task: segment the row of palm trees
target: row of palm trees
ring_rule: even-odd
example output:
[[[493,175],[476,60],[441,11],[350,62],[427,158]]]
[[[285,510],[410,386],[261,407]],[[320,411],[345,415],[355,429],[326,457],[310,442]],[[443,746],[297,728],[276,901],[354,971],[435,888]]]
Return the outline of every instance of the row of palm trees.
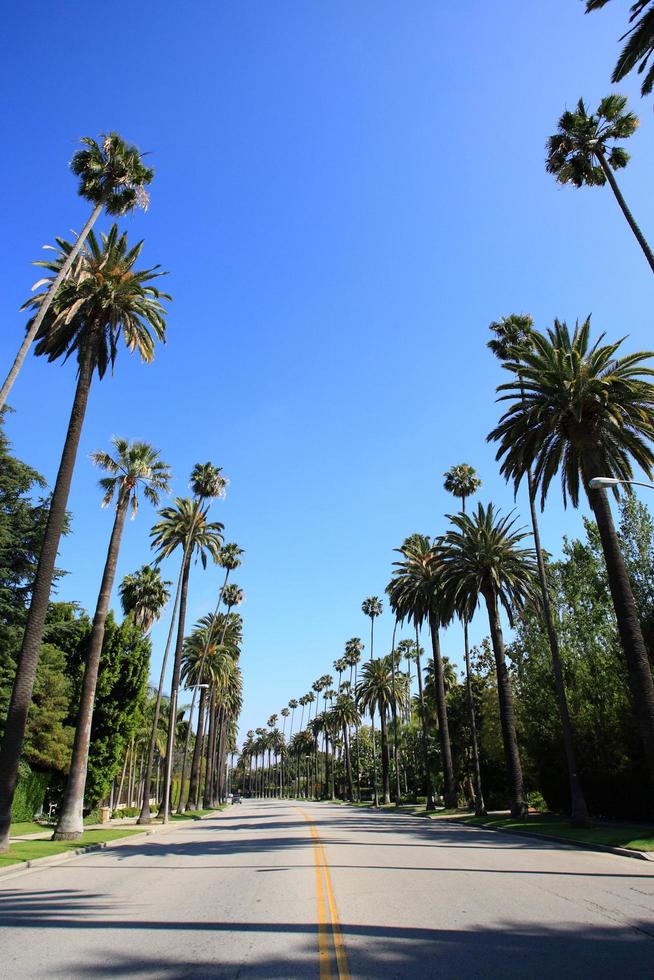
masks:
[[[136,147],[127,144],[117,133],[108,133],[98,142],[87,137],[70,165],[79,182],[79,192],[92,206],[90,217],[73,243],[58,237],[53,257],[37,264],[48,273],[36,283],[24,309],[31,313],[25,337],[0,393],[1,411],[30,348],[50,361],[77,359],[77,382],[35,576],[0,753],[0,852],[8,848],[12,804],[61,535],[65,527],[68,499],[93,380],[114,370],[121,337],[129,353],[137,352],[145,363],[153,361],[156,343],[166,340],[166,303],[171,297],[159,289],[157,282],[165,273],[158,267],[138,268],[143,241],[131,246],[116,224],[97,237],[92,227],[102,213],[120,217],[137,206],[148,207],[146,188],[155,176]],[[210,463],[196,465],[191,479],[192,497],[179,497],[162,509],[151,533],[156,561],[122,583],[123,606],[147,630],[158,617],[168,597],[168,584],[160,578],[159,563],[174,553],[183,553],[163,665],[144,781],[149,790],[166,666],[174,637],[168,737],[165,768],[164,819],[168,814],[174,750],[174,731],[183,659],[186,610],[191,566],[198,558],[204,567],[210,559],[229,571],[238,565],[240,549],[223,543],[223,524],[209,520],[209,502],[224,495],[226,482],[219,468]],[[115,515],[86,659],[79,713],[68,780],[55,837],[74,840],[82,834],[82,814],[95,691],[104,630],[126,516],[130,506],[134,515],[140,493],[155,506],[169,489],[170,471],[154,448],[145,443],[114,439],[114,453],[97,452],[92,459],[109,474],[101,480],[105,507],[115,500]],[[232,693],[226,705],[221,688],[212,691],[216,737],[234,720],[237,702]],[[217,604],[230,597],[227,614],[216,613],[205,642],[208,650],[242,594],[228,593],[225,581]],[[149,792],[144,792],[142,822],[149,820]],[[225,750],[218,747],[214,760],[219,763]]]
[[[599,477],[630,481],[635,463],[650,479],[654,468],[654,389],[648,351],[619,356],[621,341],[606,343],[603,334],[592,342],[589,319],[570,328],[559,320],[546,332],[536,330],[530,317],[515,314],[491,325],[491,348],[510,378],[498,388],[499,400],[505,404],[504,414],[487,438],[497,444],[497,458],[516,495],[524,481],[527,487],[532,527],[529,534],[512,514],[502,515],[491,502],[466,513],[466,500],[480,485],[474,469],[463,463],[446,473],[445,487],[461,501],[461,512],[448,515],[449,527],[437,538],[415,533],[403,542],[386,592],[396,621],[390,653],[377,667],[367,663],[369,681],[385,672],[396,685],[389,701],[364,695],[360,684],[355,691],[355,706],[377,712],[381,729],[384,800],[388,800],[385,750],[388,709],[400,710],[402,695],[396,670],[396,628],[408,622],[417,630],[416,649],[420,650],[420,629],[426,626],[431,640],[433,679],[445,806],[457,806],[448,724],[443,657],[440,648],[440,630],[457,618],[463,625],[476,810],[484,812],[471,682],[467,627],[480,604],[485,606],[495,663],[499,714],[504,751],[510,809],[514,816],[524,816],[527,809],[511,685],[505,654],[501,610],[511,625],[528,605],[539,610],[549,642],[569,777],[571,818],[575,824],[588,824],[589,816],[576,763],[573,719],[570,714],[537,517],[537,499],[544,507],[553,477],[560,472],[564,499],[576,507],[583,487],[598,526],[638,725],[654,785],[654,683],[631,585],[613,521],[606,490],[591,481]],[[433,785],[426,752],[427,736],[420,662],[418,657],[419,707],[425,750],[424,778],[428,805],[433,804]],[[382,608],[375,596],[362,607],[371,620],[371,657],[375,620]],[[314,684],[314,691],[325,691],[322,679]],[[350,694],[337,691],[338,699]]]

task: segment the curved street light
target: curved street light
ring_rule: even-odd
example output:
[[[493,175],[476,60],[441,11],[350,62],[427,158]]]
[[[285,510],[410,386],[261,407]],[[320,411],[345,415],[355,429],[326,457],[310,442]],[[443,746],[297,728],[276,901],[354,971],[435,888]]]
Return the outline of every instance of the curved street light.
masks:
[[[589,488],[595,490],[626,484],[631,485],[636,485],[648,488],[654,490],[654,485],[640,481],[628,480],[605,477],[594,477],[589,482]]]

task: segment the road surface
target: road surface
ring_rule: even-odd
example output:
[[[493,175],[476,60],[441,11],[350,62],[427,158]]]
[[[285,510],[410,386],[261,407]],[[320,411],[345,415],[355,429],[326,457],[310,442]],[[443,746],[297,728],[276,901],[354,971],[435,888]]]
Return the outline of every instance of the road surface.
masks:
[[[247,801],[220,815],[47,868],[0,879],[0,977],[74,980],[130,977],[175,980],[209,978],[314,978],[318,980],[445,978],[654,978],[654,864],[416,818],[329,805],[271,801]]]

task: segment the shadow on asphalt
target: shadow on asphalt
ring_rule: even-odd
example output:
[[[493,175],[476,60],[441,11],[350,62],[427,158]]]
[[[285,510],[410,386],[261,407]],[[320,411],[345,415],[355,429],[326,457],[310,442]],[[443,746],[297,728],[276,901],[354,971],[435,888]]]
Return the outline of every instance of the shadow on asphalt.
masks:
[[[105,950],[86,951],[77,963],[74,950],[67,950],[67,963],[58,970],[52,965],[48,977],[102,978],[106,977],[163,978],[167,980],[196,980],[295,978],[317,976],[316,929],[314,924],[251,922],[182,921],[175,918],[135,921],[118,917],[118,908],[103,901],[101,895],[68,889],[29,894],[17,891],[5,892],[1,919],[4,926],[100,930],[114,933]],[[428,929],[397,926],[378,927],[345,921],[341,925],[353,978],[447,978],[498,977],[521,978],[610,978],[627,975],[632,980],[653,976],[654,946],[643,946],[642,936],[653,937],[651,922],[642,921],[630,927],[607,923],[605,927],[518,927],[513,923],[495,928]],[[236,933],[244,945],[253,934],[284,934],[295,937],[293,961],[271,957],[224,962],[191,953],[206,948],[206,934]],[[173,960],[156,954],[156,939],[147,941],[148,934],[172,931],[179,935],[179,951]],[[144,933],[144,949],[136,955],[120,950],[120,932]],[[51,934],[47,939],[54,949],[57,941]],[[220,956],[220,940],[215,943],[216,957]]]
[[[286,922],[282,904],[277,922],[216,921],[184,919],[175,902],[174,879],[170,879],[170,904],[162,918],[147,919],[147,895],[140,908],[138,894],[126,906],[101,893],[74,888],[29,891],[29,878],[18,887],[0,889],[0,921],[5,928],[40,930],[49,948],[65,951],[48,972],[49,978],[161,978],[165,980],[263,980],[317,978],[317,940],[315,924]],[[457,928],[416,928],[400,924],[373,926],[346,919],[341,924],[353,980],[507,978],[524,980],[628,977],[632,980],[654,977],[654,924],[643,917],[623,924],[614,919],[603,925],[522,926],[513,921],[491,927],[466,926],[465,917],[475,918],[474,902]],[[293,819],[280,818],[280,805],[258,803],[251,817],[245,812],[178,828],[181,841],[167,835],[137,840],[106,853],[101,860],[86,858],[67,868],[79,882],[87,870],[111,867],[111,871],[152,866],[151,858],[189,859],[156,864],[157,870],[229,871],[243,869],[282,874],[291,867],[313,869],[310,833],[300,814]],[[547,876],[548,886],[553,877],[604,878],[608,889],[612,879],[638,879],[654,882],[652,874],[626,870],[623,858],[615,861],[615,871],[539,870],[538,852],[560,848],[556,843],[505,838],[493,832],[453,825],[441,827],[419,818],[327,808],[311,808],[311,816],[325,845],[357,844],[341,834],[360,835],[372,847],[441,847],[446,858],[447,848],[527,850],[533,852],[532,868],[521,870],[467,866],[464,873],[478,875],[481,889],[486,875],[500,875],[510,902],[512,875]],[[255,943],[249,953],[231,962],[222,948],[248,950],[255,935],[288,935],[294,960],[257,955]],[[330,863],[330,869],[363,867],[383,870],[434,873],[434,890],[447,888],[448,873],[462,874],[461,866],[415,867],[347,864],[347,851],[339,852],[341,863]],[[70,939],[77,929],[100,935],[92,949],[78,950]],[[175,934],[174,955],[157,954],[157,934]],[[285,852],[284,865],[266,864],[264,855]],[[126,951],[127,935],[140,946],[138,954]],[[245,859],[237,864],[220,861],[225,856],[241,856]],[[405,839],[384,841],[385,834],[402,835]],[[225,879],[216,878],[216,888],[225,887]],[[269,820],[261,817],[267,809],[274,810]]]

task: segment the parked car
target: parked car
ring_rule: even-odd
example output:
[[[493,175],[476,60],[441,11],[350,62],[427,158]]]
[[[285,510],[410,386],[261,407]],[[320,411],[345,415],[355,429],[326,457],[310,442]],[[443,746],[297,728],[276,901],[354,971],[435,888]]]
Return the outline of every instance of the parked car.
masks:
[[[242,796],[239,794],[234,794],[232,797],[232,804],[241,804],[242,802]]]

